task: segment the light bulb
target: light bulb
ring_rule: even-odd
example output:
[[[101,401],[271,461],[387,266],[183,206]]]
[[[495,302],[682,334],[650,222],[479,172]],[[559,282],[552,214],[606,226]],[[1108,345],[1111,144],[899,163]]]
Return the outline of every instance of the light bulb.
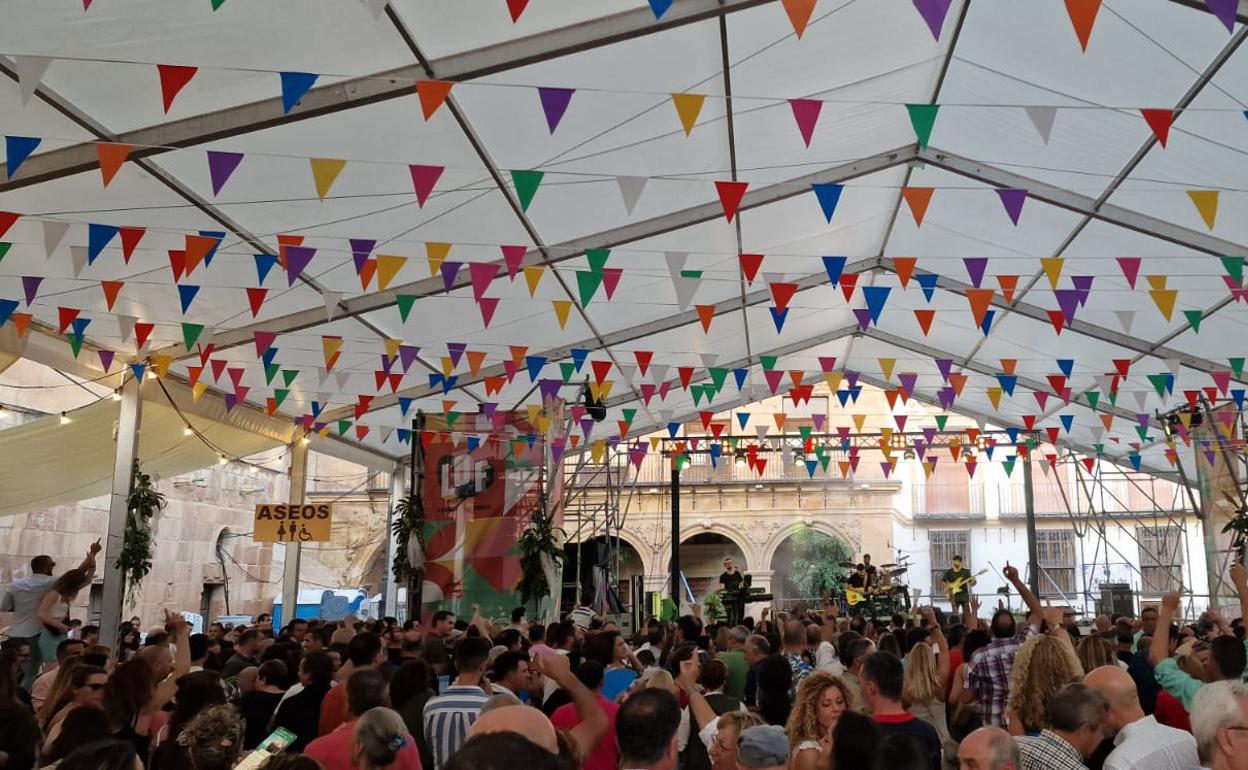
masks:
[[[69,424],[72,421],[65,411],[60,412],[60,424],[63,425]]]
[[[148,369],[146,375],[147,379],[157,379],[157,374],[154,369]]]
[[[225,454],[220,454],[218,461],[220,465],[224,465],[228,463],[228,459]]]
[[[195,433],[189,425],[184,428],[183,435],[188,437],[193,435]]]
[[[112,401],[118,402],[122,400],[121,394],[120,393],[120,389],[116,389],[112,394]]]
[[[301,444],[304,446],[308,446],[310,443],[310,438],[306,435],[301,438]]]

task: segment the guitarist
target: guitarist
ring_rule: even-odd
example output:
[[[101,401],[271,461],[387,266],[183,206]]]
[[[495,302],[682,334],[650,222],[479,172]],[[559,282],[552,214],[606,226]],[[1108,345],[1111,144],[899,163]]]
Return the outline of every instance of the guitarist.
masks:
[[[942,578],[944,588],[955,614],[969,608],[971,597],[970,587],[976,584],[976,579],[964,565],[960,554],[952,557],[952,567],[945,572]]]

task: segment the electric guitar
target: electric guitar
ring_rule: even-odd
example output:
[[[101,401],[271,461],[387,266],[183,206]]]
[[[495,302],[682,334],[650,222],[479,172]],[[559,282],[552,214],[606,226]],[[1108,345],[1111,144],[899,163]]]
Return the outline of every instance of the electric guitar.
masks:
[[[987,573],[989,569],[985,568],[967,577],[958,579],[950,583],[945,583],[945,588],[946,594],[952,602],[952,597],[959,593],[963,587],[980,576]]]
[[[851,606],[855,606],[868,598],[864,593],[852,588],[847,587],[845,590],[847,603]]]

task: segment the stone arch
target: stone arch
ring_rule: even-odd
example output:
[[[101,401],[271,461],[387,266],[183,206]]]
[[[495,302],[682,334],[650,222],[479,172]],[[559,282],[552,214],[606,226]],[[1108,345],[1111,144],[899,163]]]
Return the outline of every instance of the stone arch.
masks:
[[[726,539],[739,550],[744,558],[742,563],[737,565],[738,569],[747,572],[757,569],[765,569],[759,563],[757,556],[757,548],[751,541],[747,534],[728,524],[721,522],[701,522],[697,524],[682,527],[680,542],[684,543],[695,536],[709,534],[718,535]],[[666,541],[658,553],[657,558],[653,563],[659,572],[666,572],[670,561],[671,551],[671,543]]]
[[[808,600],[817,597],[801,593],[796,583],[789,580],[794,573],[798,551],[790,544],[794,535],[804,527],[837,540],[850,552],[843,558],[852,560],[860,546],[849,532],[826,521],[798,519],[787,523],[776,531],[768,540],[763,551],[766,557],[766,568],[772,574],[771,591],[781,604],[799,599]],[[831,564],[825,565],[840,571]]]
[[[771,565],[777,551],[784,542],[804,526],[839,539],[846,543],[854,552],[855,557],[862,549],[861,533],[844,526],[839,526],[825,519],[812,517],[789,522],[774,531],[760,550],[760,563],[758,569],[771,569]]]

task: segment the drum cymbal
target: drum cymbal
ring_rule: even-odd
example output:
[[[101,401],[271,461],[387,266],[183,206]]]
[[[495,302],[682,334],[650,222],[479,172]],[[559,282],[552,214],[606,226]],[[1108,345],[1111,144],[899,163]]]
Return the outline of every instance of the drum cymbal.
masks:
[[[877,566],[881,569],[889,569],[893,568],[897,566],[895,563],[885,563]]]
[[[903,567],[891,570],[887,573],[891,577],[896,577],[902,575],[908,571],[908,567]]]
[[[854,570],[857,568],[857,564],[853,562],[844,561],[839,563],[839,566],[849,569]]]

